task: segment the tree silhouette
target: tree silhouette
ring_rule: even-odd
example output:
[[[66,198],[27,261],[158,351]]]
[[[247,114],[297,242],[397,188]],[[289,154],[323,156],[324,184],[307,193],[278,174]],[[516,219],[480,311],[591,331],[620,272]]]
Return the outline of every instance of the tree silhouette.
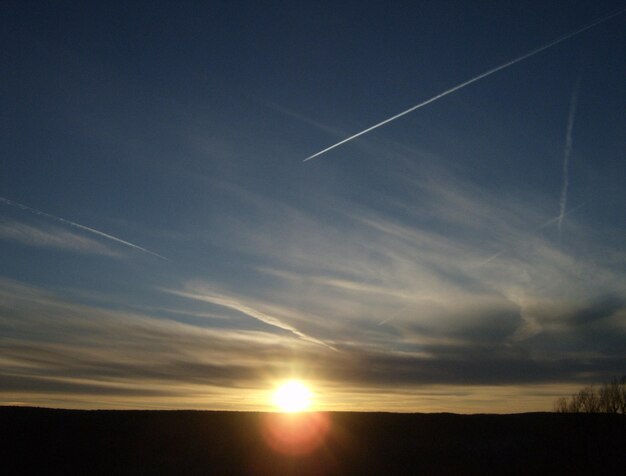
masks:
[[[575,413],[579,412],[588,413],[613,413],[626,414],[626,376],[619,378],[615,378],[609,382],[604,384],[597,390],[591,386],[585,387],[568,398],[564,397],[558,398],[554,403],[554,411],[560,413]]]

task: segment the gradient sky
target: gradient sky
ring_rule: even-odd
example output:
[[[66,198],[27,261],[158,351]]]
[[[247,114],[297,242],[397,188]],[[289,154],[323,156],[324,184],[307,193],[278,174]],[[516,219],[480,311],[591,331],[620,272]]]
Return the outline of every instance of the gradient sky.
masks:
[[[268,394],[281,379],[296,377],[311,383],[319,409],[415,411],[506,412],[550,409],[555,398],[626,372],[626,14],[622,14],[303,164],[303,159],[375,123],[626,6],[622,0],[566,2],[475,1],[345,2],[1,2],[0,24],[0,403],[82,408],[136,408],[271,409]]]

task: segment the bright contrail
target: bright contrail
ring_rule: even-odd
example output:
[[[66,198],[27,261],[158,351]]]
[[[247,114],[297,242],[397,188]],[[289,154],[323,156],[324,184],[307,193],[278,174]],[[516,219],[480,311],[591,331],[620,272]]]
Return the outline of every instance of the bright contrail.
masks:
[[[571,153],[573,140],[572,133],[574,124],[580,84],[580,75],[575,84],[571,95],[567,126],[563,160],[563,181],[559,205],[560,207],[560,212],[558,218],[558,226],[559,234],[561,234],[563,220],[565,216],[568,189],[569,185],[569,161]]]
[[[0,202],[28,211],[37,215],[43,216],[64,224],[75,227],[82,230],[108,239],[140,251],[157,257],[164,260],[169,261],[169,259],[156,253],[134,244],[116,237],[89,227],[70,221],[65,219],[16,202],[0,197]]]
[[[310,156],[302,161],[305,162],[321,155],[337,147],[384,125],[452,93],[482,79],[522,61],[571,38],[578,35],[619,15],[626,12],[625,8],[597,20],[570,33],[535,49],[525,54],[503,64],[487,71],[477,76],[447,90],[408,109],[378,123],[339,142]]]

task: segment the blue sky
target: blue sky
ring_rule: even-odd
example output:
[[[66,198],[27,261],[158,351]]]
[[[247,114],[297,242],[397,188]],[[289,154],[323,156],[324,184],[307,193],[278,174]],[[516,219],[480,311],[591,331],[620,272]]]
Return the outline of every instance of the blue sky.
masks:
[[[625,168],[626,133],[626,14],[622,14],[309,161],[303,159],[386,118],[623,8],[624,2],[429,2],[263,2],[186,3],[4,2],[0,10],[1,61],[0,194],[0,402],[76,407],[268,409],[266,394],[279,380],[295,376],[312,383],[319,408],[409,411],[517,411],[549,409],[555,397],[626,372]]]

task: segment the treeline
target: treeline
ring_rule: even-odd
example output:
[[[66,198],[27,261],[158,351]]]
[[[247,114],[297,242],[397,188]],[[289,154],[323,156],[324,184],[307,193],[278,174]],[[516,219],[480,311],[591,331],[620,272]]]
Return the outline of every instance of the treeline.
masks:
[[[560,413],[613,413],[626,414],[626,376],[614,379],[596,389],[595,387],[586,387],[582,389],[568,398],[564,397],[558,398],[554,403],[554,411]]]

